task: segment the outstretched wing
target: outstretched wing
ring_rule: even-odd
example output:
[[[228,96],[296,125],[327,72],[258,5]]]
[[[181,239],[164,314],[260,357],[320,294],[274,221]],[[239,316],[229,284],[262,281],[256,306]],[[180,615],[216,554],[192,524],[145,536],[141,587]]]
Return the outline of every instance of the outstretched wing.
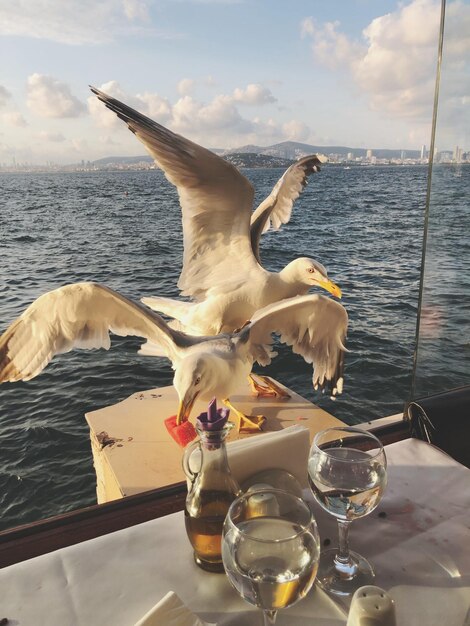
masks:
[[[0,382],[24,380],[28,380],[38,375],[56,354],[67,352],[75,348],[110,348],[109,332],[122,336],[131,335],[140,336],[160,345],[168,358],[175,359],[179,347],[185,347],[192,339],[168,327],[164,320],[155,313],[106,287],[93,283],[78,283],[68,285],[42,295],[29,306],[17,320],[13,322],[0,338]]]
[[[328,160],[322,155],[311,155],[302,158],[288,168],[281,178],[277,182],[269,196],[264,200],[252,214],[251,219],[251,242],[253,251],[259,263],[259,243],[262,234],[270,229],[278,230],[282,224],[288,223],[291,217],[293,203],[298,197],[307,183],[308,176],[314,172],[320,171],[320,165]]]
[[[254,271],[262,271],[252,252],[250,238],[250,218],[254,194],[252,185],[234,166],[210,151],[176,134],[124,104],[95,88],[90,88],[104,104],[126,123],[128,127],[145,146],[169,181],[177,187],[182,211],[184,246],[183,266],[178,285],[183,294],[203,301],[209,288],[215,289],[232,275],[233,268],[237,266],[237,274],[243,282]]]
[[[272,333],[278,333],[282,342],[292,347],[293,351],[303,357],[305,361],[314,365],[313,380],[314,389],[328,387],[332,396],[342,392],[343,380],[343,367],[348,317],[345,308],[336,301],[321,295],[306,295],[283,300],[259,310],[248,325],[240,331],[240,341],[249,341],[252,355],[262,366],[270,363],[272,354],[269,347],[272,342]]]

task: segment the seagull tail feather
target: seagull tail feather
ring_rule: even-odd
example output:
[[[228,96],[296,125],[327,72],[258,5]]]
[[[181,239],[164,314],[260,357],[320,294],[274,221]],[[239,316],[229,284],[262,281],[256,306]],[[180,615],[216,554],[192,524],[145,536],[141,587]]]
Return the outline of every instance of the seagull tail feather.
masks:
[[[141,345],[139,351],[138,349],[138,354],[145,356],[154,356],[163,357],[167,358],[167,355],[163,349],[158,345],[150,341],[147,341]]]
[[[153,310],[184,323],[185,318],[189,312],[195,305],[194,303],[175,300],[170,298],[150,296],[152,297],[145,297],[141,298],[141,302]]]

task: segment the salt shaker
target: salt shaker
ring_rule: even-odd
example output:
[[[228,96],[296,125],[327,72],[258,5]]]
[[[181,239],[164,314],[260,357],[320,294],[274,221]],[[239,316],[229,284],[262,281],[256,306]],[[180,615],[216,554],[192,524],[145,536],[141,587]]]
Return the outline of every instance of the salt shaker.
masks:
[[[264,483],[256,483],[247,490],[246,495],[250,494],[247,505],[248,516],[251,518],[256,517],[275,516],[279,516],[279,504],[274,494],[265,492],[266,489],[272,489],[271,485]]]
[[[357,589],[352,598],[348,617],[347,626],[396,626],[396,619],[394,602],[386,591],[376,586],[362,586]]]

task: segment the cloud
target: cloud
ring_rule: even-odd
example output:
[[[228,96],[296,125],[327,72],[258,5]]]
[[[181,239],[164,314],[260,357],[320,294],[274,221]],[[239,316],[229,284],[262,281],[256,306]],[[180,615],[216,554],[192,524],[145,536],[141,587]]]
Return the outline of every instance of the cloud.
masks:
[[[157,94],[148,93],[148,92],[134,96],[130,96],[125,92],[117,81],[109,81],[101,85],[99,89],[108,94],[124,102],[133,108],[153,119],[163,124],[168,122],[172,116],[170,102],[165,98]],[[95,124],[100,127],[107,129],[113,129],[121,127],[122,123],[113,112],[109,111],[104,105],[95,95],[90,95],[87,100],[89,112]]]
[[[187,0],[191,3],[198,4],[212,4],[216,5],[233,4],[239,4],[245,1],[243,0]]]
[[[217,86],[217,82],[213,76],[211,75],[207,75],[204,80],[204,84],[208,87],[215,87]]]
[[[283,133],[286,139],[293,141],[304,142],[308,140],[311,135],[311,130],[308,125],[303,122],[295,120],[292,120],[282,125],[282,129]]]
[[[301,21],[300,26],[300,33],[302,38],[306,37],[307,36],[313,36],[316,30],[315,23],[314,19],[311,17],[306,17]]]
[[[87,100],[88,110],[93,120],[97,126],[104,128],[116,128],[120,126],[120,122],[116,115],[106,108],[101,101],[99,101],[95,95],[90,95]],[[125,100],[127,96],[117,81],[110,81],[102,84],[99,88],[106,93],[120,100]],[[125,101],[127,102],[132,106],[131,102]]]
[[[0,107],[2,107],[6,105],[7,101],[11,98],[11,94],[10,93],[4,86],[0,85]]]
[[[269,89],[259,84],[250,84],[244,89],[238,88],[234,89],[233,98],[236,102],[252,105],[261,105],[276,102],[277,100],[272,94]]]
[[[0,106],[4,111],[1,116],[2,121],[6,126],[19,128],[28,126],[27,122],[21,113],[16,109],[12,100],[12,95],[4,86],[0,85]]]
[[[436,0],[414,0],[405,4],[400,4],[397,10],[375,19],[364,29],[362,41],[352,40],[340,31],[340,22],[317,23],[311,18],[306,18],[301,25],[301,36],[310,39],[314,62],[350,75],[356,88],[367,97],[370,108],[392,117],[420,121],[430,120],[432,108],[437,57],[437,47],[440,17],[440,2]],[[443,77],[448,84],[451,79],[453,86],[453,97],[461,97],[469,93],[470,81],[467,58],[470,50],[470,6],[458,1],[448,3],[446,13],[445,59],[449,69],[454,63],[452,79],[448,74]]]
[[[251,119],[242,116],[237,108],[237,102],[229,95],[218,95],[210,103],[202,103],[188,96],[178,100],[172,108],[172,118],[170,126],[173,130],[198,142],[207,147],[218,147],[239,146],[245,144],[260,144],[264,145],[289,140],[307,140],[312,137],[312,130],[305,124],[295,120],[282,124],[270,118],[262,119],[258,116]]]
[[[28,125],[26,121],[19,111],[9,111],[2,114],[2,118],[4,123],[9,126],[16,127],[25,127]]]
[[[71,140],[70,144],[74,152],[82,154],[86,154],[89,150],[89,146],[87,140],[85,139],[76,138],[76,139]]]
[[[192,126],[200,131],[234,129],[243,130],[249,126],[249,122],[241,117],[231,98],[224,95],[217,95],[210,103],[206,104],[201,103],[188,96],[186,96],[177,101],[173,108],[173,119],[175,128],[180,132],[186,132],[191,131]]]
[[[308,17],[301,22],[301,34],[302,38],[309,37],[313,40],[311,46],[315,61],[332,69],[343,66],[351,67],[360,56],[366,53],[366,47],[359,43],[349,40],[347,36],[339,32],[340,22],[338,21],[319,24],[312,18]]]
[[[75,118],[85,113],[86,109],[85,105],[73,96],[68,85],[50,76],[36,73],[28,77],[27,84],[27,105],[34,113],[42,117],[55,118]]]
[[[4,159],[9,159],[15,156],[15,148],[10,145],[3,142],[0,142],[0,154],[3,160]]]
[[[78,2],[66,2],[60,0],[2,0],[0,4],[0,35],[20,36],[51,40],[70,45],[93,44],[112,42],[119,34],[124,36],[148,34],[159,35],[156,30],[147,25],[149,19],[148,4],[146,0],[84,0]]]
[[[131,21],[138,20],[145,21],[149,21],[149,15],[147,3],[145,0],[123,0],[123,7],[125,16]]]
[[[63,134],[59,132],[43,131],[45,130],[38,132],[37,137],[41,140],[46,142],[59,143],[64,142],[65,138]]]
[[[143,108],[146,113],[146,115],[156,120],[161,123],[164,123],[171,119],[171,105],[168,99],[158,95],[158,94],[145,93],[143,94],[137,94],[134,105],[141,108]]]
[[[177,86],[178,93],[183,96],[185,95],[189,95],[192,90],[194,86],[195,81],[193,79],[185,78],[181,80],[180,80]]]
[[[226,147],[230,145],[237,146],[248,143],[259,143],[268,144],[290,139],[306,141],[313,136],[311,130],[305,123],[294,120],[284,123],[276,122],[272,119],[264,120],[258,117],[252,119],[242,116],[237,107],[241,104],[265,104],[275,100],[270,91],[259,85],[249,85],[244,88],[236,88],[232,94],[218,94],[208,102],[203,102],[186,93],[172,103],[158,94],[150,93],[132,95],[126,94],[117,81],[110,81],[99,88],[105,92],[121,100],[133,108],[179,133],[207,147]],[[126,146],[135,144],[130,139],[127,145],[127,139],[130,134],[121,134],[122,122],[112,113],[94,96],[90,96],[88,103],[90,113],[95,123],[99,126],[117,133],[113,136],[117,141],[126,142]]]
[[[108,135],[102,135],[98,137],[98,141],[103,145],[108,146],[116,146],[120,144],[113,139],[113,138]]]

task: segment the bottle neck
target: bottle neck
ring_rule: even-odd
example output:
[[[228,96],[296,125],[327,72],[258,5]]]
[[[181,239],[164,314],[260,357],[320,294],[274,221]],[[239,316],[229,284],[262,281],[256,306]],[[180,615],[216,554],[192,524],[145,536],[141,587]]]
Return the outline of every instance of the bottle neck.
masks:
[[[217,431],[199,431],[201,447],[202,461],[205,466],[209,464],[212,466],[222,467],[228,464],[225,441],[229,431],[230,430],[225,428]]]
[[[201,462],[200,469],[195,478],[192,489],[193,493],[197,493],[203,490],[217,492],[223,492],[230,495],[230,500],[237,496],[240,492],[240,487],[231,472],[228,460],[225,440],[233,425],[232,423],[228,423],[222,429],[215,431],[204,430],[197,428],[200,437],[199,444],[201,455]]]
[[[204,445],[201,449],[202,457],[202,465],[205,470],[211,469],[212,470],[222,470],[226,472],[231,470],[229,470],[227,455],[225,445],[222,445],[218,448],[205,448]]]

